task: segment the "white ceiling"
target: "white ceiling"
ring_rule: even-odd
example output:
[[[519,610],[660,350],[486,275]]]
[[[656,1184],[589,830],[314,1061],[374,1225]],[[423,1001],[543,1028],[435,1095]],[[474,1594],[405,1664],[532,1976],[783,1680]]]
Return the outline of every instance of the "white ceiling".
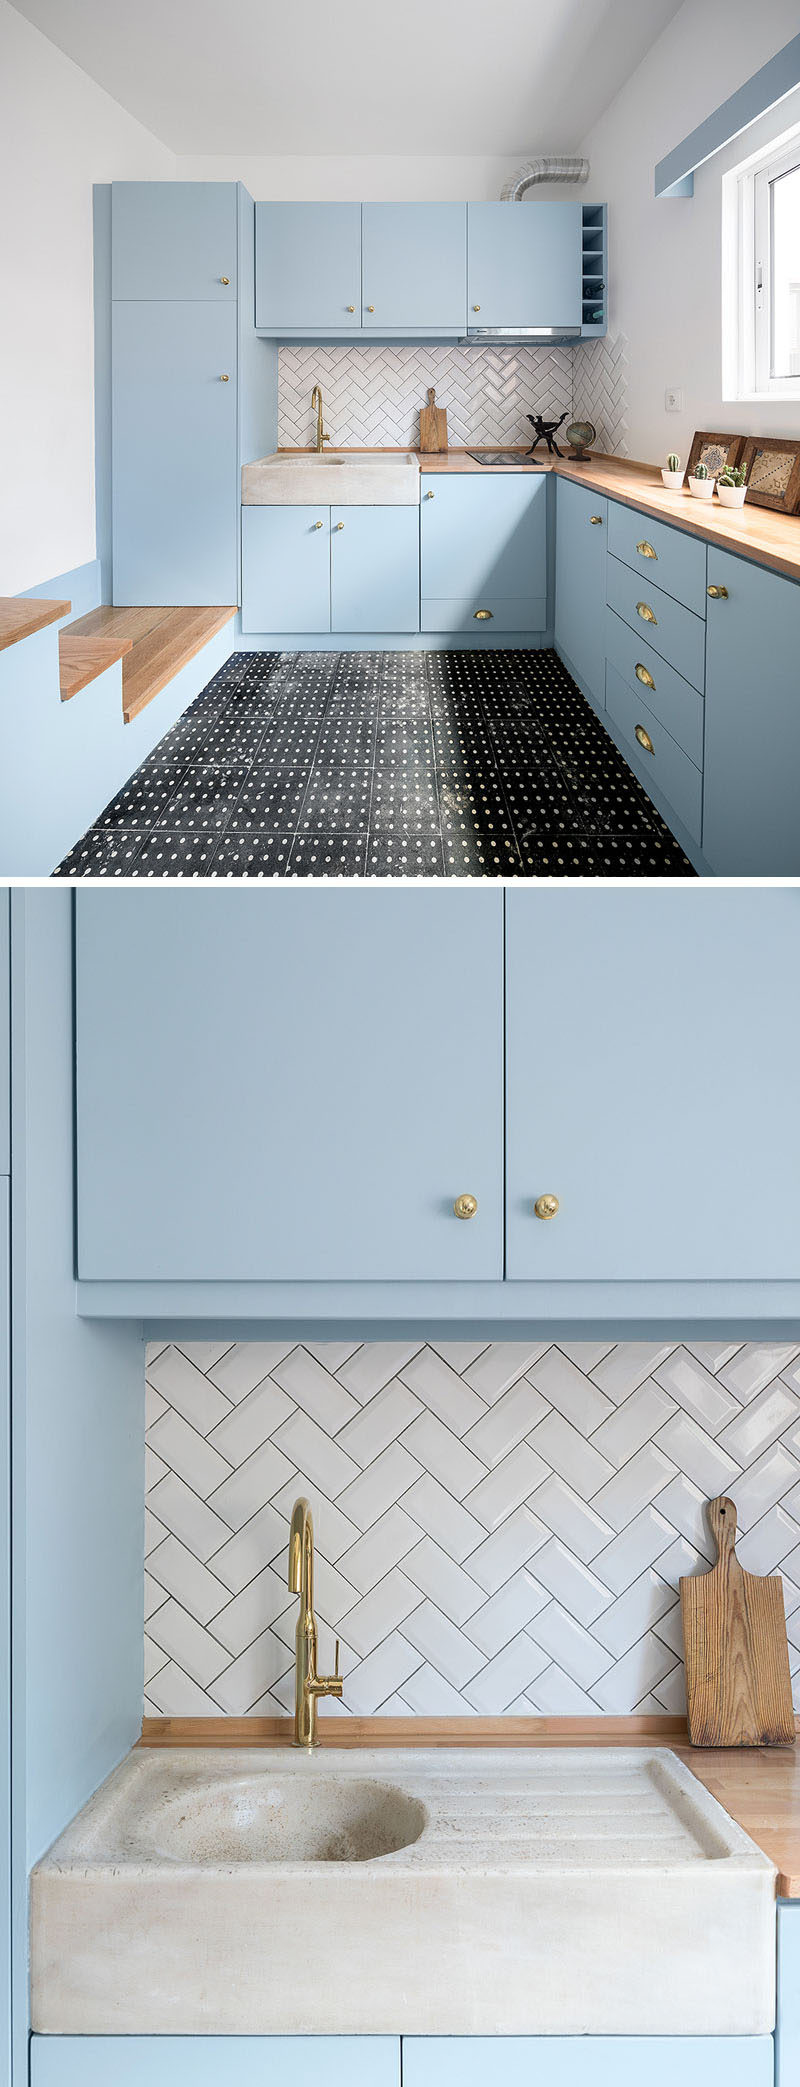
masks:
[[[674,14],[681,0],[398,0],[238,0],[67,0],[15,0],[19,10],[176,154],[465,154],[511,156],[575,147]]]

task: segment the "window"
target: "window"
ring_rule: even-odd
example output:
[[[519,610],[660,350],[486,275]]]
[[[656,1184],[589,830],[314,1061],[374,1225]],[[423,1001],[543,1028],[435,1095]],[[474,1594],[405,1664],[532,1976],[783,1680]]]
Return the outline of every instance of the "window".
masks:
[[[782,397],[800,400],[800,131],[726,177],[724,192],[727,293],[723,302],[723,392],[726,397]]]

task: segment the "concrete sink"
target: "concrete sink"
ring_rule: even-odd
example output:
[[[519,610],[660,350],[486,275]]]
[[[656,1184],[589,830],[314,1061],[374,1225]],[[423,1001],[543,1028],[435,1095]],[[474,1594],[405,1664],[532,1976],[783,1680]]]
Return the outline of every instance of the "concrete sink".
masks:
[[[107,1781],[32,1873],[31,1976],[33,2029],[62,2034],[471,2034],[740,2035],[769,2033],[775,2020],[775,1868],[674,1755],[659,1749],[325,1750],[308,1756],[283,1749],[137,1750]]]
[[[276,452],[242,469],[242,501],[244,505],[419,505],[419,460],[413,453],[370,451]]]

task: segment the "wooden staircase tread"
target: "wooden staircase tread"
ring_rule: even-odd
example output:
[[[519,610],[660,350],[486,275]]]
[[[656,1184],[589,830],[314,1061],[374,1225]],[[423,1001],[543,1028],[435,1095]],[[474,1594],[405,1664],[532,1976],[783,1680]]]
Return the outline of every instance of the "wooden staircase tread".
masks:
[[[68,700],[133,650],[133,639],[119,634],[88,636],[76,634],[76,626],[70,626],[59,633],[59,671],[61,700]]]
[[[133,649],[123,665],[123,715],[126,723],[130,723],[179,671],[236,613],[235,604],[218,607],[188,608],[176,609],[134,642]]]
[[[0,597],[0,651],[68,615],[72,602],[16,597]]]

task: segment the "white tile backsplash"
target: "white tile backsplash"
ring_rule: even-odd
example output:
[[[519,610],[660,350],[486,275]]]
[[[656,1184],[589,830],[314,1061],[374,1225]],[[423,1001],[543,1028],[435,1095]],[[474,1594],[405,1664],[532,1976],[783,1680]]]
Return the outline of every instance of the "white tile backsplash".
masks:
[[[581,1715],[682,1710],[684,1695],[677,1588],[680,1573],[702,1569],[712,1548],[703,1510],[706,1491],[729,1490],[740,1509],[742,1563],[755,1572],[783,1570],[800,1703],[800,1344],[525,1343],[255,1343],[154,1345],[148,1359],[148,1449],[145,1707],[148,1715],[271,1715],[291,1708],[296,1604],[286,1585],[288,1522],[295,1494],[308,1493],[315,1512],[320,1658],[325,1665],[340,1634],[345,1704],[321,1705],[323,1715]]]

